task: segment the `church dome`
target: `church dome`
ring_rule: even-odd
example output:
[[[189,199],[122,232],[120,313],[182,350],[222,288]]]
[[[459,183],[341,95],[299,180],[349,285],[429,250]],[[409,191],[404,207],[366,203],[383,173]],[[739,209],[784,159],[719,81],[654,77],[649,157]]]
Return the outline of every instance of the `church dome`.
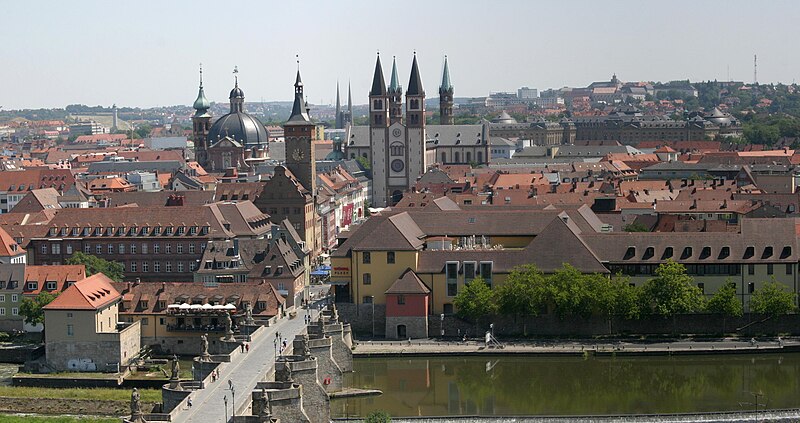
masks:
[[[242,89],[240,89],[237,83],[236,85],[231,91],[229,97],[230,98],[244,97],[244,94]]]
[[[503,112],[493,119],[492,118],[492,123],[517,124],[515,123],[519,123],[505,111],[501,111]]]
[[[210,145],[221,139],[229,137],[248,148],[260,144],[266,144],[268,141],[268,134],[263,124],[254,117],[244,112],[233,112],[225,115],[216,120],[210,129],[208,135],[208,141]]]
[[[715,107],[710,114],[705,119],[716,125],[721,126],[727,126],[731,124],[731,120],[730,116],[726,114],[719,110],[719,108]]]

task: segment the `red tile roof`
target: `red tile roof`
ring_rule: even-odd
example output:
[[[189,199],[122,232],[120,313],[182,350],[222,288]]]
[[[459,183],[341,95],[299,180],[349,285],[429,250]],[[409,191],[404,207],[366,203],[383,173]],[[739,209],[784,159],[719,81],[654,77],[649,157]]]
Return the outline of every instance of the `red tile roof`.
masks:
[[[77,282],[68,288],[49,304],[43,308],[46,310],[97,310],[115,301],[121,300],[121,295],[112,285],[113,281],[103,274],[99,273]]]

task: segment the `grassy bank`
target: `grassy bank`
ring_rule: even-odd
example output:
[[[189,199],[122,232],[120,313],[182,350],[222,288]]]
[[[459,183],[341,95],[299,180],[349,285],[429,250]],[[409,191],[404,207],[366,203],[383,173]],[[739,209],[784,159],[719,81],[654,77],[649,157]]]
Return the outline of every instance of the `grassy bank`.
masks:
[[[0,386],[0,397],[29,398],[45,398],[78,399],[110,401],[129,401],[131,396],[131,390],[104,388],[72,388],[66,389],[27,387]],[[161,391],[156,389],[141,389],[139,391],[143,402],[161,402]],[[6,420],[0,420],[1,423]]]
[[[120,418],[94,418],[86,416],[76,417],[52,417],[26,416],[4,415],[0,415],[0,423],[71,423],[84,421],[88,421],[92,423],[118,423]]]

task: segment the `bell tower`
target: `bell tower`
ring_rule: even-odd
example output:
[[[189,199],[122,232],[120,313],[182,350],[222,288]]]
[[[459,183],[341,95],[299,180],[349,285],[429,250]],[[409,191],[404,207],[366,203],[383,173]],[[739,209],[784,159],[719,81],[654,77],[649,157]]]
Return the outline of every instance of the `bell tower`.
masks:
[[[192,131],[192,138],[195,150],[195,159],[201,166],[206,167],[208,163],[208,151],[207,153],[208,142],[207,138],[211,123],[211,116],[208,111],[211,106],[204,94],[202,75],[202,65],[200,65],[200,80],[198,96],[193,104],[195,111],[192,117],[193,128]]]
[[[447,56],[445,56],[442,82],[439,88],[440,118],[440,125],[454,125],[453,108],[454,98],[453,100],[454,89],[450,81],[450,77]]]
[[[393,61],[392,70],[389,88],[388,88],[390,124],[398,123],[402,123],[402,88],[399,82],[396,64],[396,58],[393,57]]]
[[[298,67],[295,86],[295,96],[291,115],[284,125],[286,156],[286,166],[312,195],[316,195],[316,180],[315,163],[316,163],[312,141],[315,125],[309,115],[307,106],[304,100],[303,85],[301,78],[298,61]]]
[[[416,55],[416,53],[414,53],[410,77],[406,94],[406,137],[408,172],[408,187],[412,186],[416,181],[416,179],[422,176],[427,170],[425,116],[425,92],[422,83]]]

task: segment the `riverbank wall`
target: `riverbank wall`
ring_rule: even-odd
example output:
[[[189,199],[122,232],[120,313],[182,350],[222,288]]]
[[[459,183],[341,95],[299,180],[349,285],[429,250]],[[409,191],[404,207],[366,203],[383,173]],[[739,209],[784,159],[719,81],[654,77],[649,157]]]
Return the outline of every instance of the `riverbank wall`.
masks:
[[[701,422],[705,423],[740,422],[763,422],[782,423],[797,422],[800,418],[800,409],[793,409],[789,410],[771,410],[755,412],[722,412],[691,414],[629,415],[599,416],[454,416],[430,417],[392,417],[392,423],[440,423],[444,422],[465,423],[570,423],[574,422],[583,423],[641,422],[646,423],[680,423]],[[359,418],[334,418],[333,421],[339,423],[362,423],[365,419]]]
[[[471,337],[480,336],[487,329],[490,323],[494,325],[494,334],[499,337],[586,337],[624,335],[671,335],[680,334],[713,335],[728,333],[740,336],[777,335],[800,335],[800,314],[792,314],[770,318],[766,316],[752,313],[747,313],[740,317],[725,317],[718,314],[695,314],[679,315],[669,318],[658,316],[645,316],[640,319],[625,319],[616,317],[609,320],[603,318],[561,317],[552,314],[523,317],[504,316],[500,315],[482,319],[479,326],[452,315],[446,315],[443,320],[440,315],[431,315],[428,319],[428,337],[459,337],[466,335]],[[383,338],[385,334],[385,304],[361,304],[337,303],[336,307],[341,321],[350,323],[355,334],[362,338]]]

